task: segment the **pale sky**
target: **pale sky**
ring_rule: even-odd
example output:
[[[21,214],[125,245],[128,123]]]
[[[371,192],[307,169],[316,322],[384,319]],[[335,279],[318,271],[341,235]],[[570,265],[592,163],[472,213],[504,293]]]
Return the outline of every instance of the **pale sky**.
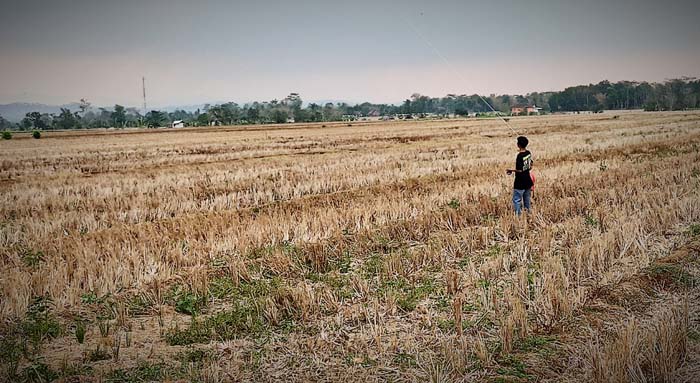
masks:
[[[400,102],[416,92],[437,97],[448,93],[515,94],[551,90],[608,79],[662,81],[667,78],[700,75],[700,1],[690,0],[463,1],[451,0],[263,1],[79,0],[0,0],[0,104],[18,101],[63,104],[86,98],[97,105],[141,106],[141,76],[146,77],[149,108],[219,101],[243,102],[284,98],[290,92],[299,92],[305,101],[328,100]],[[421,35],[452,63],[449,67],[424,41]]]

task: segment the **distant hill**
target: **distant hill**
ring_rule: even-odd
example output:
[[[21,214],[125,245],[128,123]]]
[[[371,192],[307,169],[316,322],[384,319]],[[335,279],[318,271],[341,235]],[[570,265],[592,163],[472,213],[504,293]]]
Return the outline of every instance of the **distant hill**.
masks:
[[[49,105],[37,103],[12,103],[10,104],[0,104],[0,116],[12,122],[20,122],[25,117],[26,113],[32,112],[36,112],[52,114],[53,113],[60,113],[60,108],[67,108],[73,111],[78,111],[78,104],[74,103],[56,106],[57,105]]]

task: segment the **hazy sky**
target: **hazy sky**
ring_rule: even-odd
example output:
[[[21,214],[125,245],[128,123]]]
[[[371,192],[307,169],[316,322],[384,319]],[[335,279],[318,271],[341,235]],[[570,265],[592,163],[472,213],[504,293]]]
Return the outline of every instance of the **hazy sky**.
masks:
[[[146,77],[149,107],[219,101],[242,102],[286,97],[289,92],[300,92],[304,100],[327,100],[399,102],[415,92],[439,97],[449,93],[525,93],[531,91],[560,90],[567,86],[604,80],[661,80],[684,75],[700,77],[700,1],[695,0],[457,1],[388,1],[220,1],[130,0],[112,1],[90,0],[0,0],[0,103],[28,101],[58,104],[86,98],[98,105],[123,104],[137,106],[141,104],[141,75]],[[424,35],[452,64],[457,76],[418,34]]]

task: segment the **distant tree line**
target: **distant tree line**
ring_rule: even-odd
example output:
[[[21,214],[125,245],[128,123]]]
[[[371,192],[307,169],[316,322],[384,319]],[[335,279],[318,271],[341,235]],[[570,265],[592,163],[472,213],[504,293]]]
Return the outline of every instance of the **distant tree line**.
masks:
[[[548,99],[548,105],[551,112],[564,111],[601,111],[605,109],[615,110],[620,109],[643,109],[649,111],[667,111],[700,108],[700,81],[694,78],[684,77],[683,78],[668,80],[663,83],[656,83],[623,81],[612,83],[605,81],[589,85],[570,87],[561,92],[552,93]]]
[[[304,107],[301,96],[297,93],[292,93],[283,99],[241,105],[231,102],[214,105],[207,105],[195,111],[176,110],[172,112],[153,110],[144,115],[137,109],[116,105],[112,108],[93,108],[88,100],[82,99],[76,111],[61,107],[60,113],[51,114],[35,112],[27,113],[19,124],[8,121],[0,116],[0,130],[39,130],[93,128],[157,127],[167,126],[176,121],[181,121],[186,126],[198,126],[303,122],[325,122],[349,120],[370,116],[398,116],[411,119],[414,115],[461,116],[493,112],[477,95],[462,95],[450,94],[440,98],[434,98],[416,93],[399,105],[366,103],[351,105],[344,103],[309,104]],[[684,77],[659,83],[622,81],[614,83],[603,81],[593,84],[570,87],[558,92],[531,93],[524,95],[491,95],[484,98],[495,110],[507,114],[513,106],[538,105],[545,113],[586,111],[597,112],[606,109],[643,109],[649,111],[662,111],[700,108],[700,80]]]

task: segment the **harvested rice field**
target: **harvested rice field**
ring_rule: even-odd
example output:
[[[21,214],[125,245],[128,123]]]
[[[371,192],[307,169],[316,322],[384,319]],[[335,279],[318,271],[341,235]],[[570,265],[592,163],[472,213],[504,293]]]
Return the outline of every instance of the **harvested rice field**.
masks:
[[[529,138],[537,181],[530,213],[517,217],[511,209],[512,177],[505,174],[517,155],[515,135],[499,120],[482,119],[369,122],[146,130],[48,132],[38,140],[19,134],[0,146],[0,381],[118,382],[179,381],[580,382],[700,382],[700,111],[662,113],[632,112],[511,118],[510,123]]]

